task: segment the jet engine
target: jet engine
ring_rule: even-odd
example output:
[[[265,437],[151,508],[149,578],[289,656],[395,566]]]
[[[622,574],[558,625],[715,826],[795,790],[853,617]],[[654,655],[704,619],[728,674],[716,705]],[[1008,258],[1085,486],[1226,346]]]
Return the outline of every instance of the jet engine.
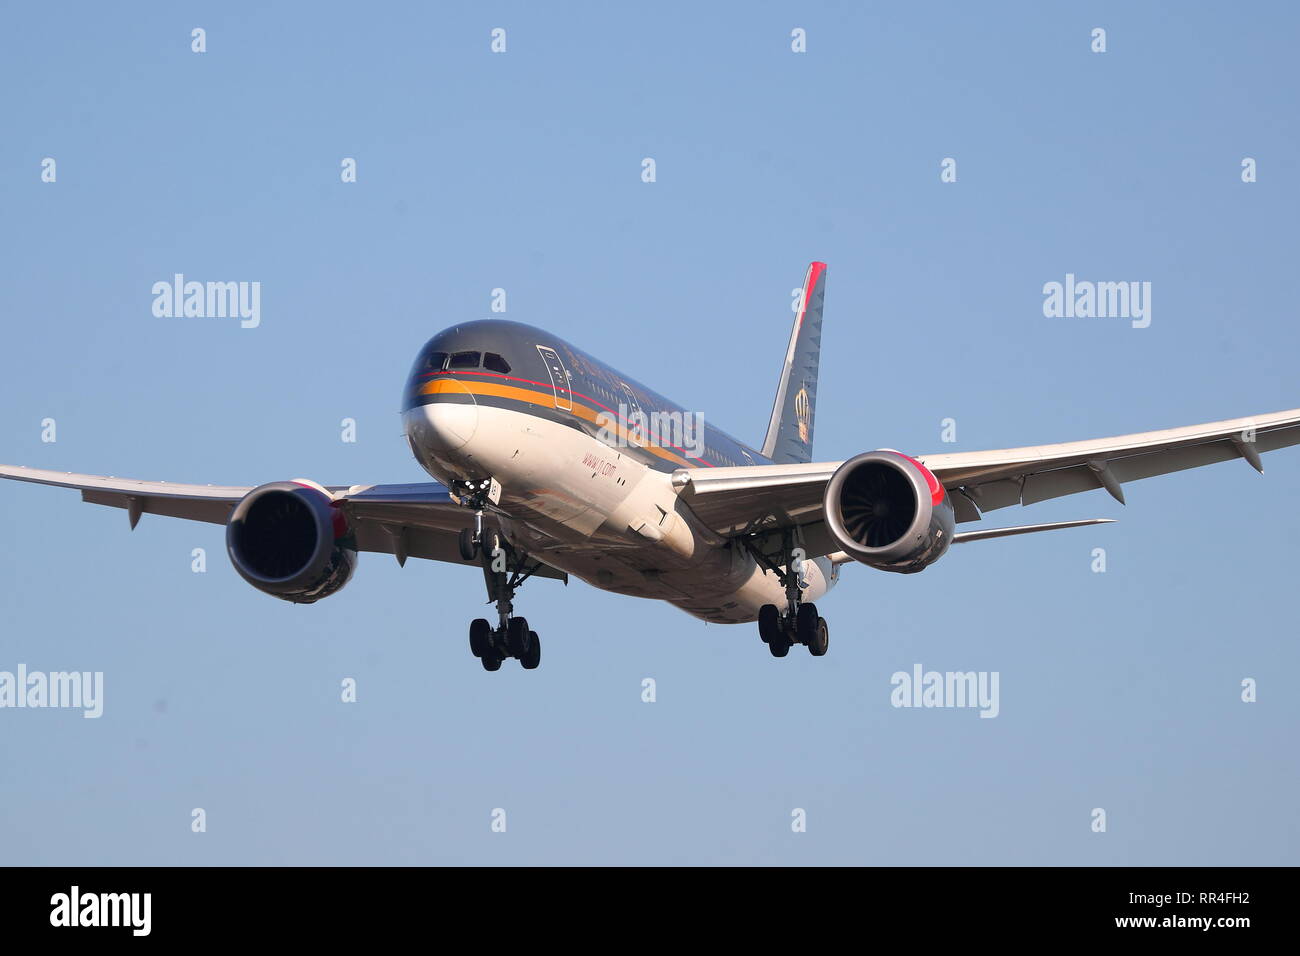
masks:
[[[250,491],[235,507],[227,524],[226,540],[228,553],[236,570],[249,583],[265,593],[293,603],[311,603],[335,593],[345,585],[353,573],[357,559],[356,536],[345,513],[319,484],[301,481],[266,483]]]
[[[893,450],[879,450],[858,455],[841,464],[826,486],[823,503],[825,519],[832,536],[850,557],[873,568],[901,573],[912,573],[923,570],[944,554],[952,540],[955,523],[954,510],[941,483],[922,463]]]

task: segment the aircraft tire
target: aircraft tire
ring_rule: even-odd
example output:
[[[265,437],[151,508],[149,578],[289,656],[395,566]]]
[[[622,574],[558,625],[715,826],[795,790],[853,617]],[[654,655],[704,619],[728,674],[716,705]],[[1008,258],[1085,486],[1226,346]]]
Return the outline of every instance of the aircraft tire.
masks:
[[[507,623],[506,640],[506,647],[510,655],[522,660],[528,650],[531,643],[531,634],[526,619],[522,617],[514,617]]]
[[[829,643],[829,630],[825,618],[819,617],[817,627],[812,641],[807,645],[810,653],[816,657],[824,656],[827,652]]]
[[[491,637],[492,627],[486,619],[475,619],[470,626],[469,635],[470,649],[474,656],[480,658],[491,652]]]
[[[535,669],[539,666],[541,658],[541,649],[540,640],[535,631],[530,633],[529,648],[521,658],[521,664],[524,669]]]
[[[477,544],[474,540],[474,533],[472,528],[465,528],[461,530],[458,539],[458,547],[461,558],[466,561],[473,561],[477,558],[478,548]]]
[[[810,646],[817,637],[819,617],[815,603],[799,604],[794,622],[795,626],[794,642]]]

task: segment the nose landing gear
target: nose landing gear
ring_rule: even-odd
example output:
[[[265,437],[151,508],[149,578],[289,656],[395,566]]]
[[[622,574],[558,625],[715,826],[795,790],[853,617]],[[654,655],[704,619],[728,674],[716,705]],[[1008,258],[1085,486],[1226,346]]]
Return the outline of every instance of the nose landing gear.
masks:
[[[458,549],[462,559],[467,562],[472,562],[478,557],[483,540],[483,513],[489,503],[496,503],[500,500],[501,486],[491,478],[478,481],[453,481],[451,490],[456,501],[464,507],[474,509],[474,527],[461,529],[458,539]]]

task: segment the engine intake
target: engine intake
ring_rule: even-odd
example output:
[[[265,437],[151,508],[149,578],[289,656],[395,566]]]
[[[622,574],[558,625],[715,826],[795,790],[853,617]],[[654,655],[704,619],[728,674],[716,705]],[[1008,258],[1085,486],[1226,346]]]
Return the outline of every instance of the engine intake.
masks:
[[[828,483],[823,500],[825,519],[832,535],[843,550],[855,560],[881,570],[908,573],[919,572],[942,556],[951,542],[955,523],[954,511],[943,486],[928,469],[914,459],[893,450],[878,450],[859,455],[841,464]]]
[[[263,592],[294,603],[311,603],[335,593],[346,584],[355,569],[357,554],[355,534],[343,512],[324,489],[314,483],[296,481],[267,483],[251,490],[236,506],[227,525],[227,550],[234,567],[245,580]]]

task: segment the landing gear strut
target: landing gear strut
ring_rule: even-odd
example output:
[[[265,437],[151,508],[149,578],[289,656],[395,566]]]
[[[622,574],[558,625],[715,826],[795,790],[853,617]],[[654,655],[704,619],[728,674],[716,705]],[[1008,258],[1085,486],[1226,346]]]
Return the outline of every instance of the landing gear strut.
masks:
[[[498,671],[506,658],[518,659],[524,669],[535,669],[540,665],[541,645],[537,633],[529,628],[526,618],[514,615],[513,600],[517,589],[541,567],[540,563],[529,563],[527,554],[518,553],[495,531],[484,533],[481,527],[481,510],[476,515],[477,533],[473,543],[482,563],[489,602],[495,602],[498,620],[495,628],[485,619],[476,619],[470,624],[469,634],[470,650],[487,671]],[[461,537],[463,543],[471,529],[466,528]]]
[[[464,506],[474,509],[474,528],[463,528],[459,535],[458,546],[462,559],[470,563],[478,557],[483,539],[483,512],[488,502],[491,489],[491,479],[478,482],[468,482],[458,485],[459,499]]]
[[[824,656],[828,651],[829,633],[827,622],[819,615],[815,604],[802,602],[801,595],[804,586],[799,573],[790,567],[794,562],[793,534],[788,530],[783,532],[781,553],[778,564],[757,548],[749,545],[749,550],[759,564],[776,575],[786,592],[786,604],[784,612],[773,604],[764,605],[759,609],[758,621],[760,637],[774,657],[785,657],[793,644],[805,645],[813,656]]]

